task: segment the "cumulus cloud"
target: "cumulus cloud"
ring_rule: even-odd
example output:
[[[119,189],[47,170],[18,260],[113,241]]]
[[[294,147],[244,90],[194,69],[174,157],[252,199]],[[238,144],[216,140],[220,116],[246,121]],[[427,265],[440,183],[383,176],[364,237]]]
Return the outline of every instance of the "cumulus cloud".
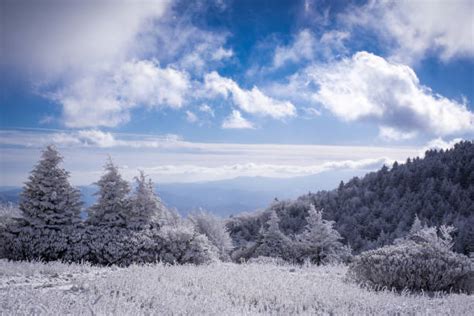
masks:
[[[186,93],[190,86],[190,82],[187,73],[168,67],[162,69],[158,63],[152,61],[143,60],[126,62],[116,69],[100,75],[94,74],[78,79],[50,96],[63,105],[63,118],[66,126],[76,128],[102,126],[112,127],[128,121],[130,117],[130,109],[140,106],[146,106],[150,108],[158,108],[162,107],[179,108],[183,106]]]
[[[228,34],[224,32],[212,32],[201,29],[192,24],[190,17],[199,6],[193,5],[185,12],[177,12],[178,7],[166,0],[134,1],[121,0],[115,1],[77,1],[70,3],[55,0],[23,1],[9,1],[3,6],[1,38],[3,47],[1,63],[24,75],[35,86],[35,92],[58,103],[62,109],[62,122],[65,126],[77,128],[106,126],[113,127],[131,120],[131,109],[138,107],[160,108],[167,107],[178,109],[184,105],[186,92],[190,84],[190,78],[233,56],[233,50],[225,47]]]
[[[250,90],[243,89],[235,82],[231,79],[222,77],[216,72],[212,72],[205,75],[204,84],[205,88],[213,96],[219,95],[225,98],[231,97],[235,106],[248,113],[264,116],[268,116],[277,119],[282,119],[286,117],[291,117],[296,115],[296,110],[292,102],[276,100],[266,95],[255,86]]]
[[[422,131],[429,134],[446,135],[468,133],[474,131],[474,114],[470,112],[465,104],[444,97],[433,93],[428,87],[421,85],[415,73],[410,67],[400,64],[390,62],[381,57],[365,52],[358,52],[350,58],[346,58],[339,61],[323,65],[317,65],[307,68],[303,77],[317,84],[319,88],[311,97],[339,118],[345,121],[368,120],[380,124],[384,135],[389,137],[396,136],[406,137],[417,131]]]
[[[362,7],[352,7],[340,17],[342,21],[352,26],[362,26],[373,30],[378,33],[380,37],[385,39],[387,43],[394,43],[392,50],[393,58],[398,61],[409,63],[415,62],[423,58],[428,54],[437,54],[441,59],[446,61],[456,57],[474,57],[474,21],[473,17],[474,7],[474,2],[470,0],[446,1],[422,1],[399,0],[395,1],[370,1]]]
[[[253,124],[244,118],[242,117],[241,113],[237,110],[233,110],[231,114],[226,118],[225,119],[222,124],[222,128],[227,129],[252,129],[254,128]]]

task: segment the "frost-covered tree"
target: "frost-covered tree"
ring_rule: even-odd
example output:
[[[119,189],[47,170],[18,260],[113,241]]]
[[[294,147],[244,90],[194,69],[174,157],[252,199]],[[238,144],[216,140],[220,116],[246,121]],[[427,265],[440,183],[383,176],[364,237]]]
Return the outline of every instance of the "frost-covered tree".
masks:
[[[265,228],[262,227],[260,234],[261,234],[261,240],[255,250],[253,256],[256,257],[262,256],[265,257],[277,257],[281,258],[285,260],[289,260],[292,258],[292,254],[291,239],[281,232],[279,225],[280,220],[277,215],[275,211],[270,212],[270,217]]]
[[[300,234],[307,223],[305,219],[310,203],[320,209],[324,209],[324,218],[335,221],[335,228],[356,253],[377,247],[382,241],[384,245],[391,244],[395,239],[403,237],[408,233],[413,223],[414,214],[418,214],[423,223],[438,226],[443,224],[452,225],[457,228],[457,233],[453,238],[455,251],[467,254],[474,251],[474,203],[472,202],[474,194],[474,141],[464,141],[455,145],[452,149],[439,151],[431,150],[426,152],[423,158],[408,159],[405,163],[399,162],[390,169],[384,168],[376,172],[371,172],[362,177],[345,181],[333,190],[306,194],[293,201],[282,200],[272,203],[267,211],[275,210],[280,218],[280,230],[288,236]],[[258,241],[260,237],[257,229],[267,218],[267,213],[257,215],[250,220],[245,216],[236,216],[227,222],[230,233],[237,247],[244,236],[244,243],[250,245]]]
[[[11,218],[3,231],[1,238],[4,242],[3,250],[5,257],[15,260],[70,260],[69,251],[72,247],[72,241],[81,229],[81,220],[80,216],[81,204],[79,191],[71,186],[68,181],[69,173],[59,166],[63,159],[54,146],[48,146],[43,152],[40,160],[31,173],[22,193],[19,207],[23,216],[19,218]]]
[[[25,220],[33,227],[45,227],[59,229],[65,226],[77,224],[81,221],[80,214],[82,204],[79,191],[70,185],[68,180],[69,174],[66,170],[60,167],[63,158],[54,146],[51,145],[46,147],[42,154],[41,159],[32,171],[21,194],[19,207]]]
[[[333,228],[334,222],[322,219],[322,211],[315,208],[314,205],[311,205],[308,211],[307,224],[304,231],[300,234],[296,236],[297,244],[297,261],[301,262],[308,260],[312,263],[319,264],[338,262],[346,260],[350,255],[350,250],[340,242],[342,238],[338,232]]]
[[[219,255],[220,259],[225,261],[229,259],[229,252],[233,249],[232,241],[223,221],[212,214],[201,210],[200,212],[195,213],[190,216],[190,220],[194,225],[197,232],[206,236],[209,240],[219,251]]]
[[[167,225],[160,228],[159,237],[160,237],[161,249],[158,255],[160,261],[173,264],[184,264],[188,263],[195,264],[201,264],[210,262],[218,259],[217,248],[210,242],[206,236],[197,232],[192,225],[183,221],[176,225]]]
[[[465,256],[451,251],[453,244],[451,234],[454,230],[451,226],[442,226],[438,229],[434,227],[425,227],[401,239],[396,240],[394,245],[387,246],[374,250],[364,252],[355,258],[349,269],[349,274],[355,281],[376,287],[402,290],[407,289],[421,291],[463,291],[472,292],[474,288],[472,283],[474,279],[474,263]]]
[[[413,235],[422,230],[425,227],[422,224],[420,219],[419,219],[418,215],[415,215],[415,218],[409,232],[409,234]]]
[[[158,224],[163,221],[166,214],[168,212],[159,197],[155,194],[153,182],[149,179],[147,180],[143,171],[140,171],[139,176],[135,178],[136,182],[136,188],[130,200],[129,211],[126,218],[127,226],[134,229],[146,228]]]
[[[117,167],[113,163],[110,157],[105,166],[105,172],[101,178],[96,184],[99,188],[99,191],[95,195],[99,197],[97,203],[90,207],[88,222],[93,225],[98,226],[108,226],[110,227],[125,226],[127,216],[130,212],[128,195],[130,191],[128,183],[122,179]]]

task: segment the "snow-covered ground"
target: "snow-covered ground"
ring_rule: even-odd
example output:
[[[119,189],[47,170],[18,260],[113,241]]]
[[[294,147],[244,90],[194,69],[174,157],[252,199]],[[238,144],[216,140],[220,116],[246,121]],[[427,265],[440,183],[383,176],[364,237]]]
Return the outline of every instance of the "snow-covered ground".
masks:
[[[392,293],[388,291],[378,292],[369,291],[344,281],[345,266],[307,267],[283,266],[272,264],[246,264],[218,263],[200,266],[168,266],[162,265],[132,266],[127,268],[107,267],[103,268],[77,264],[10,262],[0,259],[0,315],[49,314],[61,315],[70,314],[92,315],[183,314],[237,315],[254,314],[356,314],[386,314],[469,315],[474,309],[474,297],[460,294],[438,295],[433,296]]]

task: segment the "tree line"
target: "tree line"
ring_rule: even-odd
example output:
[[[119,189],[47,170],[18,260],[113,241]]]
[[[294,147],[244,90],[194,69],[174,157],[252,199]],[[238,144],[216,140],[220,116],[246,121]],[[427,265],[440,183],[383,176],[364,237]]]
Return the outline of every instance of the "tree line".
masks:
[[[238,255],[251,256],[254,246],[262,237],[261,230],[273,212],[277,214],[280,231],[286,236],[292,238],[302,233],[305,229],[309,212],[312,206],[323,211],[323,219],[334,222],[334,227],[341,236],[341,241],[357,254],[364,251],[392,244],[395,240],[407,236],[416,216],[427,226],[451,225],[455,227],[453,248],[458,252],[468,254],[474,252],[474,142],[462,141],[449,150],[428,150],[423,158],[408,159],[404,164],[394,163],[391,168],[384,166],[378,171],[370,173],[362,178],[355,177],[346,183],[341,182],[337,189],[306,194],[295,200],[275,201],[264,211],[240,215],[230,218],[227,224],[230,233],[238,249]]]

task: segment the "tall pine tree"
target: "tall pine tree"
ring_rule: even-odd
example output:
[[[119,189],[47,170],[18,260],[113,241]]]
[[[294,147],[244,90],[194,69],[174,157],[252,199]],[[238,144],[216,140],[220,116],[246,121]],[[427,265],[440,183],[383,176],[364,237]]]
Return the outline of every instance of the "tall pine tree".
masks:
[[[110,157],[105,166],[105,172],[101,178],[96,184],[99,188],[99,191],[95,195],[99,197],[97,203],[90,207],[88,220],[90,224],[97,226],[122,227],[126,226],[126,220],[127,216],[130,212],[128,195],[130,191],[128,183],[122,179],[117,167],[113,163]]]
[[[143,171],[140,171],[140,175],[136,179],[136,188],[134,193],[130,200],[130,209],[126,219],[128,227],[136,229],[152,227],[155,224],[159,224],[161,219],[165,216],[166,210],[164,205],[154,191],[154,186],[151,179],[146,180],[146,177]]]
[[[55,229],[76,224],[80,222],[80,213],[82,204],[79,191],[70,185],[68,181],[69,173],[64,169],[60,167],[63,158],[54,146],[50,145],[42,152],[41,159],[31,172],[29,179],[25,184],[20,200],[20,208],[26,221],[33,227],[41,228],[45,227]]]
[[[287,260],[291,258],[291,240],[285,235],[280,231],[279,224],[280,220],[277,215],[275,211],[270,212],[270,217],[267,223],[267,228],[261,230],[262,239],[260,245],[256,249],[254,255],[256,257],[260,256],[273,257],[278,257]]]

